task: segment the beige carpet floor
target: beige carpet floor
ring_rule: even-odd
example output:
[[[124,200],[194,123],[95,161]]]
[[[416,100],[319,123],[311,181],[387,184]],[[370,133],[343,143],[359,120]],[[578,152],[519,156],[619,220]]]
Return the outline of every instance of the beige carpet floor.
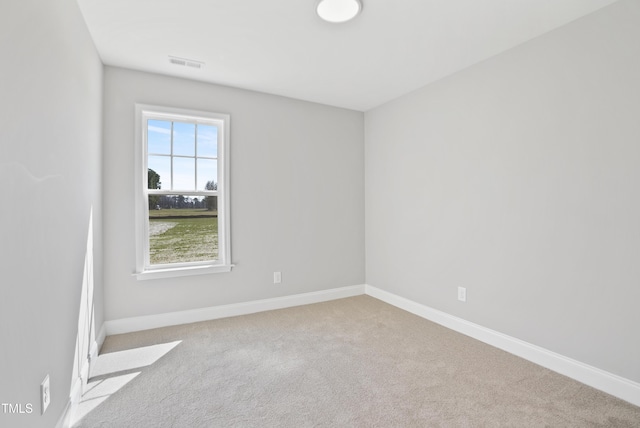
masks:
[[[640,427],[640,408],[499,350],[403,311],[365,295],[329,302],[250,315],[107,337],[82,404],[88,413],[75,426],[88,427],[410,427]]]

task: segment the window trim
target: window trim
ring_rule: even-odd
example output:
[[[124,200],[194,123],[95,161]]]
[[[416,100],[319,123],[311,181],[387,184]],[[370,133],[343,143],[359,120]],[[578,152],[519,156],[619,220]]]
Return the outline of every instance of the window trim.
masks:
[[[230,115],[210,112],[143,104],[135,104],[135,167],[134,171],[135,207],[135,223],[136,267],[133,275],[139,280],[227,272],[231,271],[233,266],[231,259],[229,172]],[[218,185],[216,191],[211,191],[212,195],[217,193],[218,207],[218,260],[205,262],[191,262],[152,266],[148,262],[149,249],[148,220],[149,214],[147,192],[147,164],[148,158],[147,129],[144,125],[148,119],[161,119],[194,123],[215,123],[219,128],[222,136],[219,140],[218,151]],[[188,192],[175,191],[176,194],[188,194]]]

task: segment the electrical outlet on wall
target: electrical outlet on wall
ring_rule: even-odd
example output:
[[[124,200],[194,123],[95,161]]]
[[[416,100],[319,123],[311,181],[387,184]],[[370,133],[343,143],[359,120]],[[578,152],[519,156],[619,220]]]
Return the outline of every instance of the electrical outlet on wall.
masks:
[[[273,277],[273,282],[274,284],[278,284],[281,283],[281,272],[274,272]]]
[[[50,389],[50,382],[48,374],[41,383],[40,387],[41,409],[41,414],[44,414],[51,400]]]
[[[462,302],[466,302],[466,288],[464,287],[458,287],[458,300]]]

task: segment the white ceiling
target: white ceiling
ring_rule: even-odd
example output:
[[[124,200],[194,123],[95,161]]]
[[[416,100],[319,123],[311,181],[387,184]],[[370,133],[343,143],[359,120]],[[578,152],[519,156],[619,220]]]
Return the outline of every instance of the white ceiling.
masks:
[[[158,73],[253,90],[364,111],[488,58],[612,3],[617,0],[363,0],[363,13],[347,24],[331,24],[321,21],[315,13],[316,0],[77,0],[104,64]],[[168,60],[169,55],[201,61],[206,65],[201,69],[171,65]]]

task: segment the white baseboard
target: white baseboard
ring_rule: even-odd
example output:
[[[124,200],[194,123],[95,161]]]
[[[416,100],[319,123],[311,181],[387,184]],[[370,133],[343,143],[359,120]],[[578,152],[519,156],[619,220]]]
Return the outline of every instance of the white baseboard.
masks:
[[[82,381],[81,377],[76,377],[73,382],[68,401],[62,414],[56,425],[56,428],[67,428],[72,426],[76,422],[74,419],[74,413],[81,400],[82,394]],[[106,337],[106,329],[104,323],[98,332],[95,340],[92,344],[89,355],[89,360],[85,360],[81,369],[81,373],[85,375],[88,380],[89,377],[90,361],[95,359],[98,356],[99,350],[103,343]]]
[[[115,320],[105,322],[96,338],[96,342],[101,346],[106,335],[118,334],[229,317],[322,302],[365,294],[498,348],[578,381],[636,405],[640,407],[640,384],[581,362],[451,315],[369,285],[352,286],[289,296],[185,311]]]
[[[602,391],[640,407],[640,384],[630,380],[591,366],[545,349],[440,311],[369,285],[365,285],[365,294],[451,329],[498,348]]]
[[[68,401],[64,410],[56,425],[55,424],[55,428],[67,428],[71,427],[71,421],[70,423],[71,415],[71,401]]]
[[[82,394],[82,381],[81,377],[76,377],[72,383],[68,401],[62,414],[56,425],[56,428],[68,428],[72,426],[74,422],[74,413],[81,400]],[[89,369],[89,365],[87,361],[81,369],[81,373],[88,373]]]
[[[91,353],[91,358],[93,358],[98,355],[100,349],[107,335],[105,323],[103,323],[96,336],[94,344],[95,346],[95,350],[92,346]]]
[[[110,335],[126,333],[163,327],[211,320],[260,312],[322,302],[365,294],[365,284],[345,287],[268,299],[219,306],[176,312],[114,320],[105,322],[106,335]]]

